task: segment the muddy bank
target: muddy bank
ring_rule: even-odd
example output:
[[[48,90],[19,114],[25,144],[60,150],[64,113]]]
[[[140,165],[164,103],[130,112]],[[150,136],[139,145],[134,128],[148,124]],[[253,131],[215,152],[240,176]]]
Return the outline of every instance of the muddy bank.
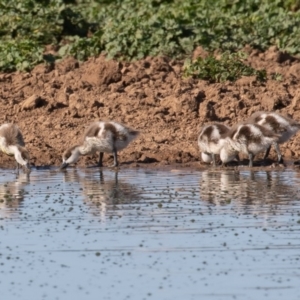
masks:
[[[0,122],[16,122],[22,131],[34,165],[60,165],[61,156],[66,147],[77,142],[90,122],[97,120],[114,120],[128,125],[141,131],[141,135],[126,149],[120,153],[120,163],[145,164],[152,163],[156,165],[179,164],[200,164],[197,136],[201,127],[205,124],[216,121],[231,125],[246,118],[258,110],[273,110],[290,115],[295,119],[300,120],[300,60],[280,52],[271,47],[267,52],[263,53],[250,49],[245,49],[249,54],[247,62],[256,69],[266,68],[270,79],[262,84],[253,77],[245,77],[233,83],[229,82],[212,84],[206,81],[182,77],[183,61],[176,61],[165,58],[149,58],[133,63],[122,63],[114,61],[106,61],[104,55],[82,63],[70,58],[52,65],[39,65],[29,73],[20,73],[0,74],[0,108],[2,112]],[[298,141],[299,134],[281,147],[285,159],[294,160],[300,158],[300,145]],[[13,160],[1,154],[0,159],[1,167],[14,166]],[[78,165],[83,165],[96,163],[98,156],[81,158]],[[196,49],[194,56],[206,54],[200,49]],[[110,163],[111,157],[105,154],[104,163]],[[271,157],[276,158],[275,153],[271,150]]]

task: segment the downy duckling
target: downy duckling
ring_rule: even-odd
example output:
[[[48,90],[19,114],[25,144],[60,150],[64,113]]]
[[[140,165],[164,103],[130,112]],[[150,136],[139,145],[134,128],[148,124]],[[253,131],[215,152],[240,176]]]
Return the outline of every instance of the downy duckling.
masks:
[[[274,147],[276,151],[278,158],[278,163],[283,163],[283,159],[280,150],[279,145],[287,141],[300,130],[300,123],[288,117],[281,115],[277,113],[273,112],[258,111],[253,114],[250,118],[245,121],[245,123],[251,123],[258,124],[280,135],[278,141],[274,143]],[[270,151],[271,145],[265,151],[264,160],[268,157]]]
[[[213,160],[212,154],[207,153],[203,152],[201,152],[201,160],[205,163],[211,163]]]
[[[220,158],[223,164],[233,160],[238,152],[241,152],[249,156],[249,167],[253,167],[253,160],[255,155],[261,152],[266,150],[272,144],[277,142],[280,137],[280,135],[273,132],[260,125],[256,124],[241,124],[233,127],[227,135],[225,139],[222,140],[222,147],[220,151]]]
[[[29,154],[25,146],[24,140],[21,132],[18,126],[12,123],[7,123],[0,126],[0,150],[4,153],[10,156],[14,156],[17,164],[17,173],[19,170],[19,165],[23,166],[26,173],[30,173],[31,170],[29,160],[30,162]]]
[[[222,148],[222,144],[221,142],[225,135],[229,132],[230,128],[223,124],[219,123],[215,123],[213,124],[204,126],[201,131],[198,138],[198,145],[201,152],[201,157],[204,162],[209,163],[213,160],[213,165],[216,166],[216,159],[215,155],[216,155],[220,154],[221,146]]]
[[[100,151],[98,166],[102,168],[103,153],[113,153],[114,159],[114,163],[112,167],[118,166],[118,161],[117,152],[127,147],[129,143],[133,140],[138,136],[139,132],[116,122],[110,121],[106,122],[102,121],[96,121],[91,124],[86,131],[83,137],[82,142],[78,145],[73,146],[67,149],[63,154],[63,162],[60,168],[62,169],[67,167],[69,164],[76,163],[80,157],[80,156],[85,155],[93,154]]]

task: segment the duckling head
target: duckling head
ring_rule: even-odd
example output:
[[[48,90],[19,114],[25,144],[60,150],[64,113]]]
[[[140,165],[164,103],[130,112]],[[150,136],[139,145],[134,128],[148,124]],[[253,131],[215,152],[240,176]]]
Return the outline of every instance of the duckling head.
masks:
[[[71,164],[75,163],[79,160],[80,156],[79,146],[77,145],[69,148],[64,152],[62,157],[63,161],[62,166],[61,164],[60,169],[64,169],[68,167],[69,164]]]
[[[31,172],[30,163],[30,157],[28,152],[26,148],[21,146],[17,146],[17,148],[15,152],[14,150],[14,155],[17,162],[24,167],[24,171],[27,173],[29,173]]]

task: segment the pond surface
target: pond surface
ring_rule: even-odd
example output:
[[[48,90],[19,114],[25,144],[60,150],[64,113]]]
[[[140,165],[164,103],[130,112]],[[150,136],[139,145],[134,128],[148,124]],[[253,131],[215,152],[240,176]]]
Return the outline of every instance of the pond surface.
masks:
[[[0,275],[1,299],[10,300],[61,299],[65,300],[94,299],[157,299],[161,300],[194,299],[300,299],[300,172],[290,169],[278,171],[259,171],[209,170],[205,171],[169,170],[122,169],[117,173],[105,168],[102,173],[97,169],[68,169],[65,173],[54,170],[33,170],[29,178],[24,174],[16,175],[7,171],[0,171]]]

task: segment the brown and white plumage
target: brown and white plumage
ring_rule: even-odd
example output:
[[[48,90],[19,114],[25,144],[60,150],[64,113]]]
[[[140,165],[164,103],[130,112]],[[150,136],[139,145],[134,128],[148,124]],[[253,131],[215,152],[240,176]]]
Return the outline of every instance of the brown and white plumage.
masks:
[[[17,169],[21,165],[24,167],[26,172],[30,172],[29,154],[25,146],[24,140],[21,132],[18,126],[12,123],[7,123],[0,126],[0,150],[4,153],[10,156],[14,156],[16,160],[17,164]]]
[[[126,126],[116,122],[112,121],[105,122],[103,121],[98,121],[91,124],[86,131],[80,144],[71,147],[64,152],[63,157],[63,163],[61,168],[66,168],[69,164],[76,163],[80,157],[80,156],[85,155],[93,154],[100,151],[99,161],[98,166],[102,166],[103,154],[106,153],[112,153],[114,157],[114,162],[113,166],[118,166],[117,152],[127,147],[131,141],[135,139],[138,136],[139,132]]]
[[[287,141],[300,130],[300,123],[286,116],[281,115],[277,113],[273,112],[258,111],[254,113],[251,117],[246,120],[245,123],[249,123],[258,124],[274,132],[275,133],[280,135],[279,140],[273,144],[277,153],[278,158],[278,162],[282,163],[283,161],[279,146],[278,144],[281,144]],[[271,146],[266,149],[264,159],[266,159],[269,153]]]
[[[280,137],[280,135],[260,125],[256,124],[241,124],[233,127],[227,135],[225,139],[222,140],[223,144],[220,153],[220,158],[223,163],[226,163],[234,159],[234,158],[239,151],[249,156],[249,167],[253,167],[253,160],[255,155],[266,150],[272,144],[277,142]]]
[[[223,124],[219,123],[215,123],[213,124],[207,125],[202,128],[198,138],[198,145],[201,153],[201,157],[204,162],[208,163],[212,161],[213,161],[214,166],[216,165],[216,161],[215,156],[216,155],[220,154],[220,151],[222,147],[222,140],[228,132],[229,132],[230,128]]]

